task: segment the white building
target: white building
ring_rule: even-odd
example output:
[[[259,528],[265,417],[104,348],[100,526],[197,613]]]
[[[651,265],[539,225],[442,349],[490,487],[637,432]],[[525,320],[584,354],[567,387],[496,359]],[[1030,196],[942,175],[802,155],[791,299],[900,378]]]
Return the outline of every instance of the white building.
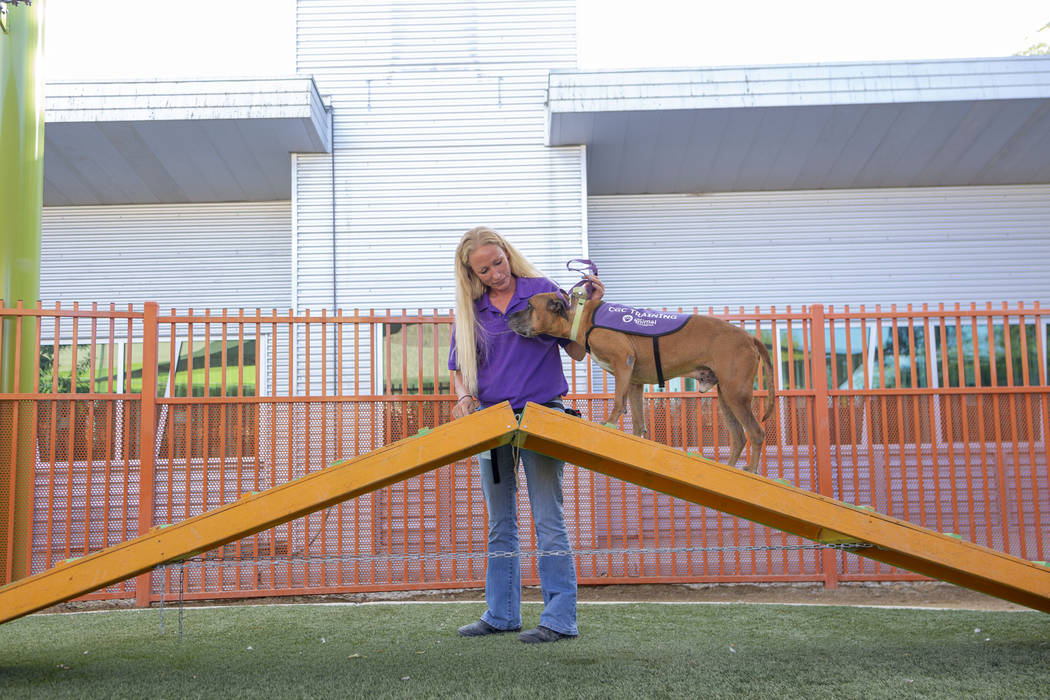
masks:
[[[575,281],[563,264],[572,257],[593,258],[613,298],[641,305],[720,307],[860,303],[1050,301],[1044,270],[1050,268],[1050,59],[1042,57],[610,72],[577,72],[573,0],[399,3],[300,0],[297,15],[297,75],[271,79],[50,84],[47,96],[41,295],[45,302],[159,302],[163,308],[452,308],[451,256],[461,231],[481,223],[499,229],[560,282]]]

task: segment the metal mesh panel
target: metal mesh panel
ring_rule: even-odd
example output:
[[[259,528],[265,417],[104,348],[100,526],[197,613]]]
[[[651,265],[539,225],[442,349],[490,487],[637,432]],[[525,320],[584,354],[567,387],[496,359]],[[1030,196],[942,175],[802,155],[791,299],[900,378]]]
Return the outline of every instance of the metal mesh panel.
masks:
[[[122,542],[138,534],[138,404],[117,399],[67,400],[42,400],[34,406],[36,455],[31,550],[31,572],[43,571],[64,560],[79,557]],[[93,595],[97,597],[120,597],[134,590],[134,581],[126,581],[100,590]]]
[[[233,501],[248,491],[262,491],[449,421],[453,404],[444,367],[451,318],[442,314],[174,313],[146,329],[140,311],[39,309],[40,391],[4,400],[0,441],[9,456],[17,433],[35,454],[31,537],[26,545],[34,572],[136,536],[141,527],[176,522]],[[1049,428],[1045,321],[1029,310],[845,311],[825,315],[823,363],[812,351],[814,314],[805,309],[793,312],[721,314],[762,338],[775,357],[777,400],[767,423],[761,474],[1030,559],[1049,559],[1050,494],[1045,437]],[[476,459],[466,459],[199,555],[180,576],[165,568],[151,574],[150,596],[214,597],[482,585],[485,569],[486,527]],[[570,465],[565,472],[565,513],[582,583],[679,581],[894,580],[917,576],[846,552],[828,556],[799,538]],[[714,393],[699,395],[681,382],[646,392],[646,425],[652,439],[719,461],[729,459],[729,438]],[[603,421],[612,403],[613,380],[590,362],[569,365],[572,390],[566,401],[590,420]],[[526,488],[518,490],[525,580],[536,583],[535,543]],[[92,594],[96,597],[128,597],[136,592],[135,580]],[[764,412],[769,377],[757,381],[754,412]],[[152,513],[140,513],[140,483],[152,488]],[[0,496],[10,502],[11,474],[0,472]],[[145,344],[152,342],[158,367],[142,366]],[[3,508],[0,523],[9,531],[10,508]],[[143,426],[144,405],[151,407],[152,425]],[[621,426],[630,431],[637,418],[626,415]],[[156,396],[142,397],[146,385],[157,387]]]

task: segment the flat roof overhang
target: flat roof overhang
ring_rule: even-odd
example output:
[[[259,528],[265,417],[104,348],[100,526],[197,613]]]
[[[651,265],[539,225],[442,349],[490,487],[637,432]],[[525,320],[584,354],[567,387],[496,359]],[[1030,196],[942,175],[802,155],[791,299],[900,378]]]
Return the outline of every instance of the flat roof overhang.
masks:
[[[177,80],[118,82],[60,82],[47,84],[45,108],[44,206],[287,200],[291,198],[291,153],[330,153],[330,115],[311,77],[268,79]]]
[[[1050,56],[982,59],[625,71],[551,71],[548,92],[548,146],[586,145],[589,195],[980,185],[1050,183]]]

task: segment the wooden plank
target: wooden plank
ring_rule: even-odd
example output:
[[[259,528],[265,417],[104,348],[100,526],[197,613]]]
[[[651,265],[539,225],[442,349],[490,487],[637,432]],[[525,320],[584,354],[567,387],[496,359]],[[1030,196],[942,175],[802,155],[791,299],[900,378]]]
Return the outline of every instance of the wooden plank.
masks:
[[[897,519],[722,464],[530,403],[523,412],[517,442],[524,447],[608,475],[819,542],[826,538],[872,545],[855,549],[856,554],[1050,613],[1050,568]]]
[[[77,559],[68,560],[48,570],[0,587],[0,624],[149,571],[159,565],[214,548],[483,451],[510,442],[518,424],[508,403],[504,403],[351,459],[339,460],[325,469],[259,493],[246,494],[236,501],[175,524],[156,527],[142,536]]]

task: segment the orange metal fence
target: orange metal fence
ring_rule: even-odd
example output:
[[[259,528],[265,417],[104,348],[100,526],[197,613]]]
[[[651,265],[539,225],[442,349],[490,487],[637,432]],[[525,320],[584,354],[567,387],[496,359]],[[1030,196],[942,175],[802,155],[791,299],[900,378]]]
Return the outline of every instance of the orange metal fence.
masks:
[[[149,303],[141,307],[0,309],[3,335],[34,337],[35,356],[17,359],[40,367],[33,386],[0,396],[0,500],[3,518],[15,513],[14,463],[33,462],[31,531],[17,543],[6,526],[4,579],[9,581],[14,547],[25,547],[31,573],[284,482],[450,419],[452,401],[445,362],[453,317],[436,312],[167,312]],[[1042,309],[1022,306],[896,309],[703,310],[741,325],[768,344],[776,361],[777,406],[768,423],[762,474],[1029,559],[1047,560],[1050,496],[1046,454],[1048,415],[1048,321]],[[482,586],[485,566],[484,509],[473,460],[466,460],[212,551],[176,568],[165,567],[92,596],[154,600]],[[569,465],[566,471],[566,510],[582,583],[663,582],[880,581],[918,578],[911,574]],[[675,380],[666,391],[648,391],[646,405],[652,438],[715,459],[727,459],[729,444],[712,394],[698,394],[689,381]],[[592,363],[567,363],[571,404],[592,420],[601,420],[611,403],[612,379]],[[525,549],[535,549],[524,488],[519,509]],[[526,555],[522,571],[537,582],[534,558]]]

